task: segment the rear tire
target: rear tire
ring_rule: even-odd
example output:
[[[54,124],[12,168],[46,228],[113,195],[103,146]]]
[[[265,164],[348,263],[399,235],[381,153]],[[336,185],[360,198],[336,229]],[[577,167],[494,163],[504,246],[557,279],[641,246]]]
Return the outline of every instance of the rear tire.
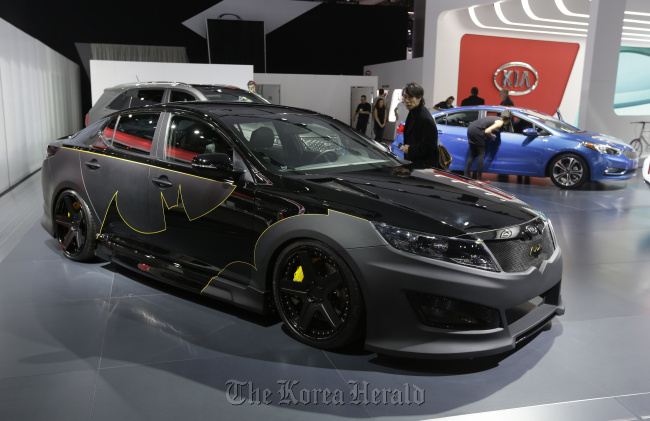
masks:
[[[96,227],[94,219],[88,207],[76,192],[72,190],[67,190],[60,195],[57,200],[54,209],[54,215],[55,235],[64,254],[69,259],[75,261],[87,261],[94,257],[95,253],[96,237]]]
[[[564,189],[576,189],[583,185],[589,178],[589,168],[587,162],[579,155],[571,153],[567,153],[558,156],[551,162],[549,171],[552,182],[557,186]]]

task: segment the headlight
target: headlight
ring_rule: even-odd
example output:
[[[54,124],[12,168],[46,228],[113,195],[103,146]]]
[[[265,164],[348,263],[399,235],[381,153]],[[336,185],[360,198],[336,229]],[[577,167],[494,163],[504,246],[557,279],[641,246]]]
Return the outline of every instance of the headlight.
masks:
[[[581,145],[585,146],[602,154],[616,155],[620,155],[622,152],[622,150],[611,146],[606,144],[602,144],[589,142],[582,142]]]
[[[391,246],[399,250],[434,259],[491,271],[498,271],[497,266],[488,252],[484,243],[480,241],[463,240],[402,229],[385,224],[372,222],[374,227]]]

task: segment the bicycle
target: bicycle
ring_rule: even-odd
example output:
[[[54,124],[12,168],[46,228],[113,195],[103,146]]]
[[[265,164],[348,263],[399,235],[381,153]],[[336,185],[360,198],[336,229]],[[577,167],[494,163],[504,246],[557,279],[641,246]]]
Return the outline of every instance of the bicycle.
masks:
[[[650,122],[646,121],[638,121],[636,122],[631,122],[631,124],[642,124],[642,125],[639,137],[636,138],[631,141],[630,140],[630,144],[633,148],[639,157],[640,157],[644,147],[644,143],[646,146],[646,148],[650,148],[650,144],[646,138],[644,137],[643,133],[646,132],[645,127],[646,124],[650,124]],[[650,133],[650,130],[646,131]]]

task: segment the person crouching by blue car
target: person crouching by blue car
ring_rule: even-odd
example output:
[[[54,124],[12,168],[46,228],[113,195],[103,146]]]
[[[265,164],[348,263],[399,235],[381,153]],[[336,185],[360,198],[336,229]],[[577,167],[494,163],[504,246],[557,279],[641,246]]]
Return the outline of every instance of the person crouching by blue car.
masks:
[[[404,145],[399,148],[404,152],[404,158],[415,163],[431,167],[437,167],[438,163],[438,133],[436,125],[430,113],[424,105],[425,101],[423,97],[424,89],[419,85],[413,82],[406,85],[402,94],[402,100],[409,112],[405,122],[404,131]]]
[[[493,141],[497,138],[493,132],[508,124],[512,119],[512,115],[510,111],[504,111],[498,116],[487,116],[474,121],[469,125],[467,134],[470,153],[466,162],[464,173],[465,178],[470,176],[470,169],[473,163],[474,159],[478,158],[478,165],[477,180],[485,182],[490,182],[482,178],[485,155],[485,140]]]

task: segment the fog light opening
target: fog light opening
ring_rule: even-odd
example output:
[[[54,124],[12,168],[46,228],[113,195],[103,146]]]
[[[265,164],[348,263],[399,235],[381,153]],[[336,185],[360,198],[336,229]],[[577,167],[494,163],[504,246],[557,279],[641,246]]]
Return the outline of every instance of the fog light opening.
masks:
[[[428,326],[448,329],[463,330],[485,330],[500,328],[500,319],[499,312],[495,309],[472,303],[426,294],[412,292],[408,294],[409,300],[419,320],[424,324]]]

